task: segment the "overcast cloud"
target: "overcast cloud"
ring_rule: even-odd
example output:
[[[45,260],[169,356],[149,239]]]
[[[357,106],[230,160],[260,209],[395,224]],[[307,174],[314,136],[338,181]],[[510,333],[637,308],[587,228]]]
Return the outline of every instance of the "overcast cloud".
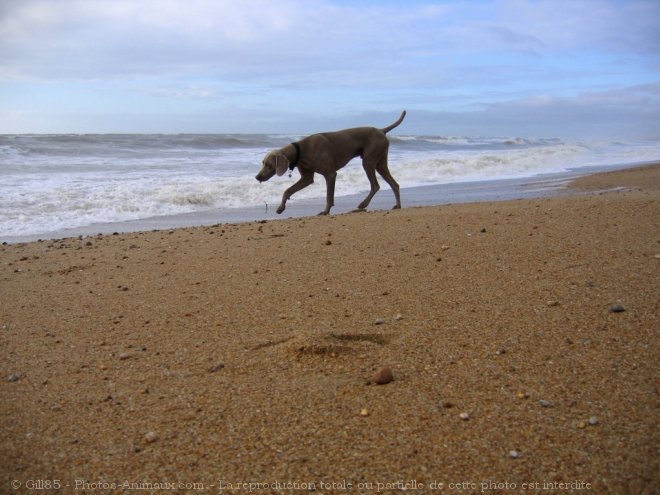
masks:
[[[256,1],[185,0],[4,0],[0,2],[0,132],[308,132],[352,125],[387,125],[404,107],[410,114],[400,133],[475,135],[660,137],[660,2],[649,0],[443,2],[391,1],[274,0]]]

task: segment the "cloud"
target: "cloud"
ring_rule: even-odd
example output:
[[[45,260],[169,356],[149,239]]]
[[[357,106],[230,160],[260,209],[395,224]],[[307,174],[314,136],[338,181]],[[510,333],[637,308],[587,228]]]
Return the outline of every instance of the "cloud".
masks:
[[[37,0],[27,0],[13,3],[13,9],[6,8],[0,21],[0,39],[5,47],[4,72],[20,76],[38,78],[88,78],[132,76],[159,73],[188,73],[214,62],[236,62],[241,54],[249,53],[250,45],[260,40],[275,39],[288,27],[286,20],[286,4],[266,1],[236,2],[200,0],[178,1],[146,1],[119,0],[108,2],[89,0],[67,0],[60,2]]]
[[[80,89],[85,90],[88,114],[105,115],[109,107],[116,107],[112,122],[122,122],[120,112],[129,107],[133,116],[142,109],[146,126],[149,113],[178,112],[180,123],[197,121],[196,130],[221,114],[242,123],[239,115],[249,115],[256,129],[272,125],[280,116],[287,116],[286,129],[314,121],[315,115],[346,120],[356,115],[348,110],[373,111],[418,110],[418,115],[465,116],[466,128],[474,116],[495,125],[499,114],[522,120],[541,112],[570,113],[608,108],[638,116],[659,102],[626,89],[658,81],[660,44],[660,3],[654,0],[619,1],[615,0],[505,0],[486,2],[341,2],[333,0],[60,0],[6,0],[0,3],[0,94],[6,114],[47,116],[49,111],[64,123],[68,105],[78,105]],[[51,97],[32,98],[41,92]]]
[[[153,96],[169,98],[179,98],[208,99],[221,98],[226,96],[218,87],[191,85],[193,86],[174,86],[150,88],[144,92]]]
[[[0,14],[0,39],[3,45],[2,72],[3,77],[66,78],[130,77],[159,73],[175,75],[203,73],[227,77],[261,77],[279,70],[283,76],[307,77],[311,74],[340,75],[355,71],[384,75],[390,65],[407,67],[418,61],[455,61],[466,54],[499,52],[536,55],[595,46],[657,53],[660,39],[658,24],[660,9],[654,2],[615,3],[611,2],[504,2],[430,5],[410,3],[380,7],[376,4],[338,4],[326,1],[254,0],[244,2],[204,0],[116,0],[111,2],[88,0],[25,0],[6,2]]]
[[[526,136],[570,138],[575,137],[629,137],[660,138],[657,124],[660,120],[660,83],[602,91],[591,91],[568,97],[560,97],[549,95],[538,95],[533,97],[490,104],[483,109],[469,112],[450,112],[418,111],[409,115],[410,125],[414,126],[415,132],[441,135]]]

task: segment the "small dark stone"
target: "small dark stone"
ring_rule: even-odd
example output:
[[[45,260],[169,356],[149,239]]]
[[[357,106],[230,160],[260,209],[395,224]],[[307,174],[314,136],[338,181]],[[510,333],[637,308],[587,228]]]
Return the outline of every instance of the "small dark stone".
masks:
[[[620,313],[625,311],[625,308],[622,306],[618,304],[614,304],[616,305],[611,306],[609,310],[611,312],[616,313]]]
[[[391,369],[387,367],[383,367],[373,375],[372,380],[377,384],[382,385],[390,383],[393,379],[393,374]]]
[[[220,363],[210,368],[209,371],[210,373],[214,373],[224,368],[226,366],[222,363]]]

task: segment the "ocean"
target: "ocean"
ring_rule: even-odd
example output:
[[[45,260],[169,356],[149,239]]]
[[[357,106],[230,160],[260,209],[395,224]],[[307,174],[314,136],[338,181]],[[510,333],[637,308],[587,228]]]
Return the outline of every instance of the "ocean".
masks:
[[[241,209],[258,207],[265,218],[277,218],[274,212],[284,190],[299,178],[297,171],[261,184],[254,179],[267,152],[303,137],[298,135],[230,134],[197,135],[1,135],[0,143],[0,241],[12,242],[19,239],[56,237],[58,233],[101,225],[115,225],[119,232],[122,224],[156,218],[187,218],[194,225],[195,214],[212,215],[219,223]],[[480,181],[529,178],[576,169],[637,164],[660,160],[660,140],[614,141],[575,141],[545,139],[418,136],[390,136],[389,168],[403,189],[442,184],[468,184]],[[365,193],[370,187],[358,159],[340,171],[336,189],[336,197]],[[286,211],[296,208],[296,202],[318,198],[317,210],[322,210],[325,196],[325,181],[319,177],[313,185],[292,197]],[[391,195],[388,186],[381,180],[381,191],[377,196]]]

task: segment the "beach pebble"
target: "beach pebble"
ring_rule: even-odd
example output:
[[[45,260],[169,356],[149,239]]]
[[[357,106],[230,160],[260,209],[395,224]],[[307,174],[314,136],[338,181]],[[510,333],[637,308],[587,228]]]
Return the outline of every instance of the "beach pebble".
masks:
[[[145,435],[144,440],[148,443],[152,443],[156,442],[159,438],[158,434],[156,432],[150,431]]]
[[[622,305],[618,304],[614,304],[616,305],[611,306],[609,310],[610,312],[617,313],[624,312],[625,310],[625,309]]]
[[[385,320],[381,318],[379,318],[374,321],[374,325],[383,325],[385,322]]]
[[[395,321],[399,321],[403,319],[403,318],[402,314],[398,313],[394,318]]]
[[[590,416],[589,423],[590,425],[594,426],[598,424],[599,424],[599,420],[596,416],[592,416],[591,418]]]
[[[466,421],[470,419],[470,414],[466,412],[463,412],[459,414],[460,419],[464,421]]]
[[[660,252],[659,254],[655,254],[655,259],[660,259]]]
[[[7,377],[7,381],[10,382],[16,382],[20,380],[21,376],[18,374],[12,374]]]
[[[552,407],[552,403],[549,401],[542,399],[540,401],[539,399],[539,404],[543,407]]]
[[[558,301],[554,300],[550,300],[546,303],[548,307],[556,307],[560,305],[560,304]]]
[[[120,360],[125,360],[130,358],[130,354],[126,352],[121,352],[123,353],[120,353],[118,357],[119,357]]]
[[[214,373],[224,368],[226,366],[222,363],[218,363],[209,369],[209,370],[210,373]]]
[[[367,408],[362,408],[360,411],[360,415],[364,417],[365,417],[369,416],[369,412]]]
[[[510,452],[509,450],[509,457],[515,459],[520,457],[520,453],[519,452],[515,450],[511,450]]]
[[[374,374],[372,378],[373,382],[381,385],[390,383],[393,379],[393,375],[392,370],[388,367],[383,367]]]
[[[529,394],[522,392],[518,392],[516,395],[517,398],[520,399],[525,399],[529,398]]]

